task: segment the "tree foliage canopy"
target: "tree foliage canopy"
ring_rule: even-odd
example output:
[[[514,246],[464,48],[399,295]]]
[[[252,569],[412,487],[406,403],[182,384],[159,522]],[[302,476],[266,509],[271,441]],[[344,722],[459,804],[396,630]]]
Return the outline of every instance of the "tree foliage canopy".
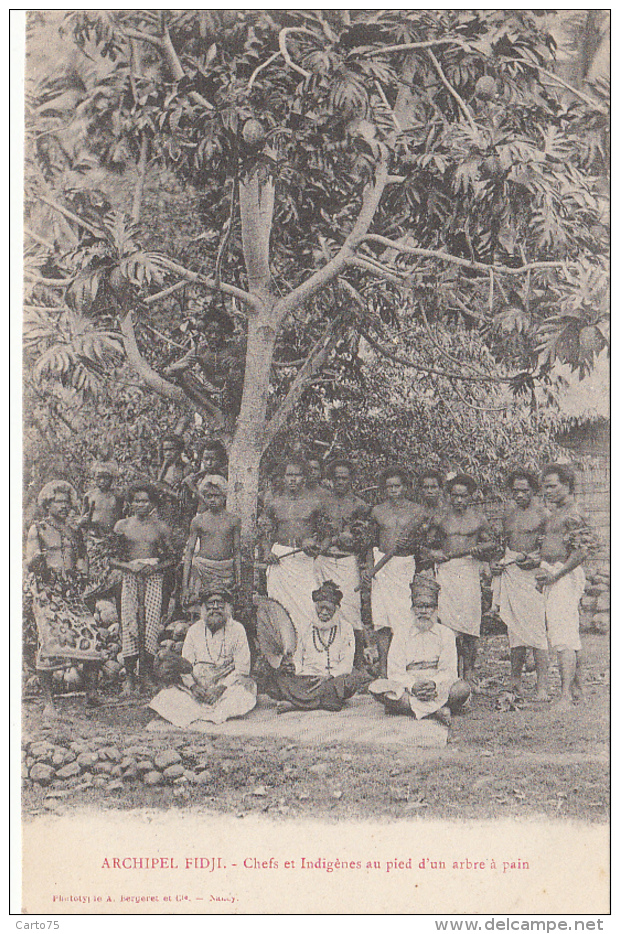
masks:
[[[512,409],[518,422],[525,402],[538,407],[557,360],[585,371],[608,341],[606,296],[608,125],[606,82],[599,80],[577,89],[554,73],[555,44],[537,11],[345,11],[81,11],[68,12],[62,27],[76,49],[52,75],[33,67],[28,88],[28,222],[32,234],[27,267],[36,381],[55,375],[79,392],[90,391],[121,348],[146,386],[232,436],[251,374],[251,322],[262,314],[275,335],[260,448],[271,444],[300,398],[311,401],[333,381],[379,392],[360,377],[367,365],[392,354],[409,362],[421,393],[440,393],[459,411]],[[30,15],[31,56],[41,34],[40,14]],[[72,339],[51,339],[47,326]],[[191,221],[183,213],[184,198],[191,204]]]

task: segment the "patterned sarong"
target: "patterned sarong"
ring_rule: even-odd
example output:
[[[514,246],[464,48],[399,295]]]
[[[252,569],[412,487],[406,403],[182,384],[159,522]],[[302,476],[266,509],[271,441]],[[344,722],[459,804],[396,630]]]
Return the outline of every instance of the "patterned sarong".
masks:
[[[156,656],[158,649],[158,638],[161,628],[163,573],[155,573],[147,577],[123,570],[121,597],[121,636],[122,654],[124,658],[139,655],[138,622],[138,587],[144,588],[144,603],[145,623],[144,644],[146,652]],[[157,559],[149,559],[148,564],[158,564]]]
[[[438,565],[436,579],[440,586],[438,613],[440,622],[457,632],[478,637],[480,634],[481,616],[480,562],[470,556],[451,559]]]
[[[197,596],[206,585],[216,583],[230,588],[235,585],[234,559],[214,560],[205,558],[201,556],[193,556],[192,561],[189,590],[192,596]]]
[[[37,629],[38,643],[36,670],[48,671],[66,668],[81,661],[102,661],[97,646],[97,625],[91,613],[82,600],[83,580],[69,572],[63,575],[49,571],[45,582],[31,575],[32,610]]]
[[[361,617],[361,599],[359,591],[360,577],[357,555],[338,557],[321,555],[316,558],[315,565],[315,573],[319,584],[331,579],[341,590],[343,597],[340,607],[341,618],[350,624],[355,631],[363,629]]]
[[[410,625],[411,615],[411,595],[410,584],[415,574],[415,560],[413,556],[393,556],[373,578],[371,593],[371,604],[373,627],[376,630],[388,628],[394,631]],[[384,555],[378,548],[374,548],[373,556],[375,566]]]
[[[550,645],[557,650],[570,649],[576,651],[581,650],[581,644],[579,632],[579,604],[584,591],[586,578],[582,567],[579,566],[559,579],[557,583],[543,588],[547,629]],[[552,564],[542,561],[541,569],[555,574],[563,565],[563,561]]]
[[[522,570],[514,562],[506,565],[500,576],[494,578],[493,587],[494,598],[499,608],[500,616],[507,628],[510,648],[527,647],[547,651],[548,643],[545,622],[545,603],[543,595],[537,588],[536,570]],[[519,553],[506,549],[504,563],[513,562]]]

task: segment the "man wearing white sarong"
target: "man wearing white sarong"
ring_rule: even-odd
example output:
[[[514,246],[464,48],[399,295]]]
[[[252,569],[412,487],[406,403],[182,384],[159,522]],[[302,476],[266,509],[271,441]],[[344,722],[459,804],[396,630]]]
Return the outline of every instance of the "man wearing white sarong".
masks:
[[[490,556],[496,548],[487,520],[470,506],[470,498],[477,488],[475,481],[468,475],[458,474],[445,483],[451,504],[436,525],[442,541],[442,549],[428,553],[437,565],[437,581],[441,588],[439,598],[439,618],[442,623],[457,632],[457,645],[463,678],[475,686],[474,670],[481,623],[481,599],[480,576],[481,561]]]
[[[548,643],[545,622],[544,598],[537,584],[536,572],[540,564],[540,547],[546,519],[546,512],[543,506],[532,501],[539,489],[538,480],[530,471],[515,469],[508,478],[508,485],[515,505],[503,517],[504,558],[492,565],[494,602],[507,629],[511,658],[511,687],[516,694],[522,694],[522,673],[528,646],[533,648],[537,674],[536,701],[548,701]]]
[[[370,513],[378,529],[378,546],[368,550],[367,565],[361,576],[365,585],[372,582],[371,603],[373,627],[377,634],[378,664],[380,677],[385,677],[387,673],[387,656],[393,633],[406,624],[410,613],[410,584],[415,573],[414,540],[424,518],[424,510],[406,497],[410,483],[407,473],[399,468],[388,468],[381,474],[380,483],[385,495],[385,501],[374,507]]]
[[[283,492],[265,495],[264,512],[274,523],[274,542],[268,556],[267,583],[268,596],[282,604],[289,614],[298,633],[309,628],[314,617],[312,593],[316,586],[314,559],[319,552],[318,523],[323,513],[323,498],[305,488],[306,467],[303,461],[291,457],[284,465],[282,480]]]
[[[565,465],[551,464],[543,472],[543,490],[549,511],[541,547],[542,560],[539,575],[539,583],[543,589],[548,636],[550,644],[558,653],[561,681],[561,693],[557,706],[569,710],[573,702],[579,702],[583,694],[580,675],[579,603],[584,590],[585,578],[582,563],[597,545],[594,535],[574,504],[575,475]]]
[[[353,465],[345,459],[337,459],[330,463],[327,473],[334,490],[325,497],[324,509],[329,531],[322,543],[321,552],[315,560],[315,573],[319,584],[332,580],[343,593],[339,616],[354,629],[356,648],[354,665],[358,668],[362,666],[364,655],[363,625],[361,616],[360,573],[357,555],[354,551],[355,539],[352,530],[352,523],[369,515],[370,507],[352,492]]]
[[[256,683],[249,677],[251,660],[249,647],[244,627],[228,615],[232,595],[215,584],[201,593],[201,619],[190,627],[183,644],[182,657],[192,666],[192,673],[182,676],[184,686],[164,689],[155,696],[149,706],[165,719],[177,726],[187,728],[203,721],[219,724],[233,717],[243,716],[256,706]]]
[[[417,575],[411,587],[412,606],[409,611],[409,624],[395,633],[389,649],[387,678],[372,682],[368,689],[386,708],[387,712],[411,714],[418,720],[433,715],[446,725],[450,723],[450,712],[462,706],[471,695],[468,682],[458,680],[456,640],[453,631],[439,623],[437,609],[439,585],[426,575]]]

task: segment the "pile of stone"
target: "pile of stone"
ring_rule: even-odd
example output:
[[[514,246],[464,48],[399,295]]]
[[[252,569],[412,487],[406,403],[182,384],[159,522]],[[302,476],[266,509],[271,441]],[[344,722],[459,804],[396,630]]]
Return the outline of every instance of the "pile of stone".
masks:
[[[119,791],[130,784],[142,784],[147,786],[170,785],[180,793],[189,785],[208,785],[212,780],[212,774],[208,769],[214,750],[213,744],[207,741],[178,748],[157,749],[145,744],[128,745],[124,748],[109,743],[105,737],[71,741],[63,736],[48,740],[25,741],[22,745],[22,779],[25,785],[36,785],[53,789],[63,788],[79,791],[91,788],[102,788],[108,791]]]
[[[601,569],[586,571],[586,588],[580,604],[580,629],[604,634],[608,633],[610,628],[610,575],[609,571]]]

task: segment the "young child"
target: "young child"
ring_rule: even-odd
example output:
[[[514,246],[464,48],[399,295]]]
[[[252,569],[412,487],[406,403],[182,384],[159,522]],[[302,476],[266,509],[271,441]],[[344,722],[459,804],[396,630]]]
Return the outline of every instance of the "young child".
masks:
[[[241,571],[240,540],[240,520],[225,510],[227,484],[223,477],[216,475],[209,475],[200,482],[199,492],[206,508],[195,516],[190,525],[190,533],[185,553],[182,587],[182,598],[186,603],[206,586],[215,583],[228,588],[233,587],[239,583]],[[198,541],[199,545],[198,553],[194,553]]]

